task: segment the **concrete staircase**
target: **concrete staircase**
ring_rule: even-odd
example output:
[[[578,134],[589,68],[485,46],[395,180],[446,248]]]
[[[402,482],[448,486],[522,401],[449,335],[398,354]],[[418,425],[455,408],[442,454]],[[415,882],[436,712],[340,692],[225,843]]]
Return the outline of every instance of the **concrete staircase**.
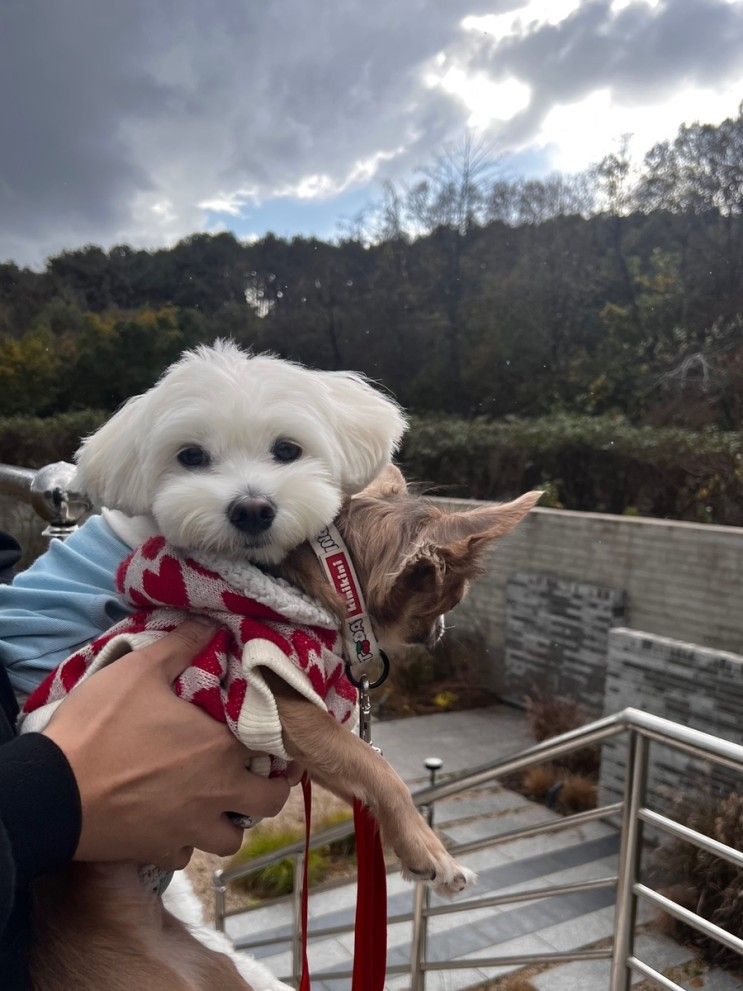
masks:
[[[430,919],[427,958],[432,961],[573,950],[612,938],[614,890],[606,889],[547,898],[519,904],[477,909]],[[461,857],[463,863],[480,873],[478,886],[467,896],[477,898],[616,875],[620,835],[611,825],[594,822],[534,838],[512,842]],[[423,758],[432,753],[443,757],[449,772],[512,753],[530,743],[521,713],[502,707],[492,709],[379,724],[375,736],[406,779],[419,778]],[[560,817],[514,792],[494,786],[436,803],[436,826],[454,843],[473,841]],[[598,961],[554,965],[529,978],[536,991],[602,991],[608,987],[609,963]],[[243,939],[288,936],[291,931],[286,904],[227,919],[227,933],[239,947]],[[310,930],[353,922],[356,888],[349,884],[314,893],[310,900]],[[310,941],[310,964],[314,973],[349,970],[353,957],[353,932]],[[475,966],[463,970],[428,973],[426,991],[453,991],[479,987],[518,968],[481,969]],[[694,954],[667,938],[649,934],[642,936],[638,946],[639,957],[662,972],[690,961]],[[388,964],[407,964],[410,956],[411,922],[390,925]],[[291,954],[287,943],[250,951],[284,980],[291,972]],[[412,910],[412,886],[394,873],[388,877],[390,917]],[[722,975],[716,983],[687,985],[718,991],[743,990],[743,984]],[[314,991],[344,991],[351,985],[348,979],[313,981]],[[402,991],[410,985],[408,976],[391,976],[387,984],[388,991]],[[434,894],[431,905],[443,904]]]
[[[555,897],[518,905],[479,909],[431,919],[429,927],[429,960],[440,960],[573,949],[611,936],[613,892],[609,890]],[[598,823],[590,824],[531,840],[518,841],[463,857],[464,864],[479,872],[479,882],[473,894],[477,897],[608,876],[616,872],[618,834],[612,827]],[[513,792],[492,788],[440,803],[437,807],[437,827],[455,843],[475,840],[550,819],[555,814]],[[355,902],[355,886],[347,885],[311,896],[311,927],[318,929],[352,922]],[[239,945],[241,936],[289,936],[285,907],[270,907],[249,915],[233,917],[228,923],[228,933]],[[310,963],[314,971],[347,970],[353,960],[353,933],[311,941]],[[463,971],[431,973],[427,981],[427,991],[452,991],[479,986],[487,980],[508,972],[508,968],[484,971],[474,967]],[[390,926],[388,959],[390,964],[406,964],[410,955],[411,922]],[[393,874],[389,878],[389,915],[408,913],[412,907],[412,886]],[[291,955],[286,948],[266,947],[253,952],[277,974],[286,976],[291,970]],[[348,985],[348,980],[312,982],[317,991],[339,991]],[[409,984],[407,977],[391,977],[388,982],[389,991],[400,991]],[[443,903],[435,895],[431,904]]]

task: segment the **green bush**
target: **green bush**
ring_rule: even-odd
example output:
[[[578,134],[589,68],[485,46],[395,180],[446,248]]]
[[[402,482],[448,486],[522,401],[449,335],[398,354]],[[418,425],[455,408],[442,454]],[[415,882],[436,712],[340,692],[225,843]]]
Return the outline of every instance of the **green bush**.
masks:
[[[292,859],[286,859],[270,866],[253,872],[240,880],[237,885],[245,892],[259,899],[278,897],[289,893],[293,890],[294,866]],[[348,837],[309,851],[308,879],[312,886],[322,883],[334,870],[343,870],[355,863],[355,834]],[[259,826],[248,834],[246,841],[230,862],[230,866],[241,866],[264,855],[276,852],[304,837],[304,830],[264,830]],[[315,828],[319,831],[350,821],[351,812],[342,811],[327,817]]]
[[[81,410],[47,418],[16,416],[0,418],[0,463],[12,464],[24,467],[35,468],[57,461],[70,461],[82,438],[93,431],[107,418],[108,414],[94,410]]]
[[[433,494],[482,499],[505,498],[533,488],[547,487],[549,505],[575,510],[634,514],[707,522],[743,525],[743,434],[710,428],[700,431],[632,425],[619,416],[590,417],[561,414],[537,419],[465,420],[450,418],[414,418],[400,455],[407,476],[430,487]]]

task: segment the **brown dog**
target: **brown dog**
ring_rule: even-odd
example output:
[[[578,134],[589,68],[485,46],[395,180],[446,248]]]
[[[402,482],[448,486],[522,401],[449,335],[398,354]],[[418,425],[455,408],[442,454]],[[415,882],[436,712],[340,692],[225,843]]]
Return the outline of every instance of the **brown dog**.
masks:
[[[251,991],[229,958],[206,948],[141,884],[135,864],[97,866],[80,864],[38,882],[35,887],[36,934],[32,956],[32,988],[37,991],[125,991],[139,987],[151,991]],[[510,503],[463,512],[448,512],[408,492],[403,475],[391,465],[362,493],[347,502],[336,523],[353,558],[378,640],[385,648],[414,643],[433,644],[441,633],[441,617],[465,597],[468,583],[481,572],[482,556],[491,544],[517,527],[542,494],[533,491]],[[307,769],[312,778],[345,799],[358,798],[373,810],[385,839],[399,858],[406,876],[431,881],[441,893],[453,894],[474,881],[474,875],[456,863],[416,809],[406,786],[383,757],[273,675],[271,685],[277,700],[286,751]],[[346,606],[325,579],[312,549],[302,544],[276,571],[342,617]]]

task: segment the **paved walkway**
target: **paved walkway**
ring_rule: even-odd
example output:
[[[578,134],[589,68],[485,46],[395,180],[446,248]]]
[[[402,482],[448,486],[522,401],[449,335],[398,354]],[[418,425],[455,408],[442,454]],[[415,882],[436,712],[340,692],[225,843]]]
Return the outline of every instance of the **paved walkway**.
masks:
[[[573,950],[612,937],[614,891],[607,889],[432,918],[429,929],[429,960],[434,960]],[[523,714],[504,705],[462,713],[450,713],[379,723],[374,728],[374,739],[404,778],[414,785],[427,779],[422,763],[426,756],[442,757],[446,774],[512,754],[532,743]],[[462,862],[479,873],[478,885],[468,897],[486,897],[493,894],[616,875],[619,838],[615,828],[602,823],[592,823],[536,838],[508,843],[463,857]],[[436,825],[454,844],[482,838],[560,817],[516,793],[494,785],[436,804]],[[608,971],[605,963],[575,963],[553,967],[531,980],[535,991],[601,991],[608,987]],[[226,930],[238,947],[243,939],[260,933],[263,938],[290,934],[286,906],[270,906],[251,914],[229,918]],[[353,921],[355,886],[344,885],[310,896],[311,930]],[[313,972],[349,969],[353,955],[353,933],[311,941],[310,960]],[[482,986],[485,981],[512,972],[513,968],[473,968],[428,974],[427,991],[454,991]],[[661,936],[644,936],[638,947],[641,959],[663,971],[690,961],[691,953]],[[389,964],[406,963],[409,958],[411,923],[399,923],[389,927]],[[411,911],[413,887],[395,874],[388,877],[390,916]],[[253,953],[282,977],[290,972],[291,959],[285,943],[277,954],[273,945]],[[743,985],[723,975],[715,982],[713,973],[705,991],[743,991]],[[313,991],[346,991],[348,980],[313,981]],[[401,991],[408,986],[408,978],[389,978],[387,991]]]

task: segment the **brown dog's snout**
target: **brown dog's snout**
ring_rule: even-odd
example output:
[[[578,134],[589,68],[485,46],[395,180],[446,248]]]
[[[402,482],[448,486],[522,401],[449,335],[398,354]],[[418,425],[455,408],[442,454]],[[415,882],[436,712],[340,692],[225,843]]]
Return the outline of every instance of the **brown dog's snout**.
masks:
[[[271,500],[264,498],[243,497],[233,500],[226,511],[230,523],[242,532],[254,536],[264,532],[270,528],[276,515],[276,508]]]

